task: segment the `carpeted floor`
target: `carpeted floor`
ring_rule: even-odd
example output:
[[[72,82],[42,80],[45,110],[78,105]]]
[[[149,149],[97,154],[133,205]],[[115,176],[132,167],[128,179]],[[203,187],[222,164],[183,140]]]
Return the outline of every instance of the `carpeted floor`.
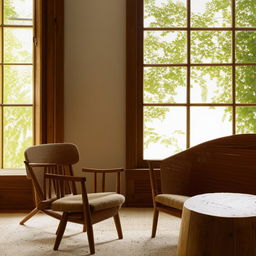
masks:
[[[156,238],[150,239],[152,218],[153,210],[149,209],[122,208],[120,214],[121,222],[123,231],[124,239],[118,241],[114,223],[112,218],[94,225],[94,233],[96,249],[96,256],[175,256],[177,247],[180,219],[161,213],[160,212],[157,234]],[[48,216],[41,214],[36,215],[23,226],[18,224],[25,214],[17,213],[0,213],[0,256],[22,256],[61,255],[65,256],[74,255],[89,255],[89,248],[86,233],[81,233],[82,225],[70,223],[67,226],[66,231],[62,240],[58,251],[52,250],[55,239],[55,233],[58,221]]]

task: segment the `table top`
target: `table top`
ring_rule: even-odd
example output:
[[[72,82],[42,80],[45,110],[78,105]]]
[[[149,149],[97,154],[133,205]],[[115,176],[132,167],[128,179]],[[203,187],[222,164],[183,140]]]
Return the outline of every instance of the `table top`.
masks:
[[[210,193],[204,194],[194,196],[185,201],[184,207],[192,211],[207,215],[222,217],[232,217],[236,218],[247,217],[256,217],[256,195],[235,193]]]

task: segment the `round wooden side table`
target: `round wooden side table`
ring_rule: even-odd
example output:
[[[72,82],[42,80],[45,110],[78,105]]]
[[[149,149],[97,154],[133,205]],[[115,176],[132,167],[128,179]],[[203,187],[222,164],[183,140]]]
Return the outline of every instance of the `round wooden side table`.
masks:
[[[256,195],[233,193],[210,193],[195,196],[190,198],[184,203],[180,233],[179,238],[177,255],[180,256],[256,256]]]

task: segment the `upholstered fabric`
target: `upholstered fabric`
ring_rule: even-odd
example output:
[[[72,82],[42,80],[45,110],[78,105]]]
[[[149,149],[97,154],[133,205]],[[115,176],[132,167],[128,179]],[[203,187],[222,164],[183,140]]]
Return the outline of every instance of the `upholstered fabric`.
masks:
[[[155,201],[162,204],[166,206],[172,207],[176,209],[182,210],[184,202],[190,197],[187,196],[171,194],[160,194],[155,197]]]
[[[125,196],[118,194],[114,192],[105,192],[103,193],[88,193],[88,199],[90,207],[92,212],[107,209],[114,207],[121,207],[125,200]],[[75,212],[82,212],[83,210],[82,196],[80,194],[78,195],[73,195],[64,197],[57,200],[52,203],[52,210],[58,211]]]

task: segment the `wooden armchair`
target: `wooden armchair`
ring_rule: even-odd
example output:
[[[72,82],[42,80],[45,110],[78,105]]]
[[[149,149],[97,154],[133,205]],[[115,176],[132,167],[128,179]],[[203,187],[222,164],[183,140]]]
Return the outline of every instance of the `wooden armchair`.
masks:
[[[159,211],[163,211],[172,215],[181,217],[183,205],[186,199],[192,196],[205,193],[226,192],[256,194],[256,188],[255,184],[256,178],[256,134],[242,134],[240,135],[234,135],[220,138],[203,143],[172,156],[165,159],[160,162],[160,176],[161,184],[158,186],[156,174],[155,161],[149,161],[151,187],[154,209],[154,213],[152,231],[152,237],[155,237]]]
[[[160,177],[160,183],[157,181],[159,181],[158,176],[159,169],[154,166],[160,162],[158,161],[148,161],[149,167],[150,182],[151,186],[153,205],[154,209],[153,222],[152,229],[152,233],[151,237],[154,238],[156,234],[157,225],[158,221],[159,211],[165,212],[166,213],[177,217],[181,217],[183,205],[186,199],[190,198],[187,196],[176,194],[163,193],[162,190],[162,185],[160,184],[164,183]]]
[[[122,231],[120,222],[118,212],[124,201],[124,196],[114,192],[91,193],[87,193],[85,183],[86,177],[73,177],[72,165],[79,161],[78,151],[75,145],[66,143],[57,143],[55,144],[48,144],[31,147],[26,150],[25,155],[26,159],[25,163],[27,171],[35,187],[36,193],[38,199],[36,209],[38,212],[40,210],[49,215],[61,219],[57,231],[57,235],[54,247],[54,250],[57,250],[61,241],[67,222],[70,221],[83,224],[84,229],[87,233],[91,255],[95,253],[93,230],[93,224],[114,216],[114,218],[119,240],[122,239]],[[80,184],[81,194],[77,194],[76,184]],[[120,173],[120,168],[117,172]]]

